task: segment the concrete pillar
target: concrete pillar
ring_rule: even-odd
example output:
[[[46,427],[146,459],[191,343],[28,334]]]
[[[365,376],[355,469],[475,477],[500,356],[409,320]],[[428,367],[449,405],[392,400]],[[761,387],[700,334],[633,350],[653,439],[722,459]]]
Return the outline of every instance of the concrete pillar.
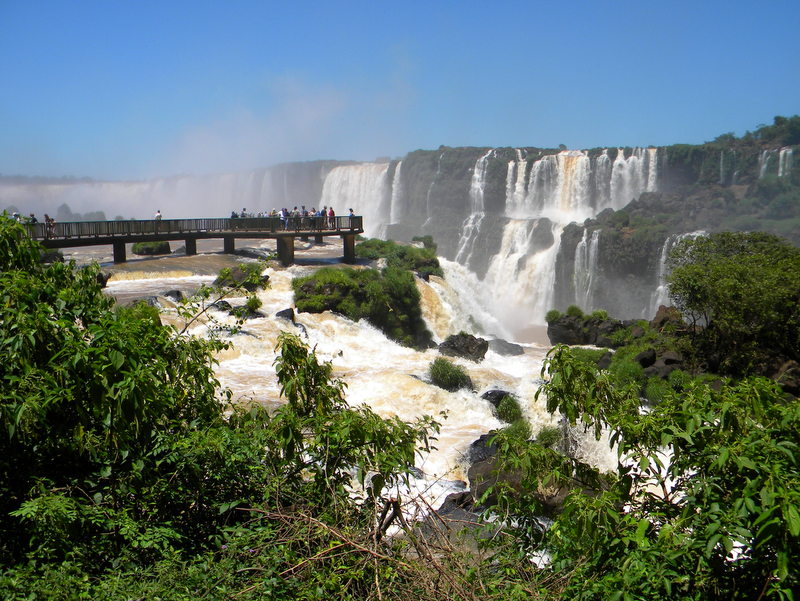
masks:
[[[195,238],[187,238],[185,241],[186,256],[192,256],[197,254],[197,242]]]
[[[323,244],[324,240],[322,235],[315,235],[315,243],[319,244]]]
[[[309,238],[308,235],[301,235],[300,238],[303,241],[308,241]]]
[[[224,253],[232,254],[235,250],[235,238],[232,236],[226,236],[223,238],[224,244]]]
[[[277,238],[277,248],[279,260],[283,266],[288,266],[294,263],[294,236],[281,236]]]
[[[119,241],[115,241],[113,244],[113,257],[114,263],[122,263],[126,262],[126,246],[125,242]]]
[[[345,234],[342,235],[344,254],[344,263],[355,263],[355,234]]]

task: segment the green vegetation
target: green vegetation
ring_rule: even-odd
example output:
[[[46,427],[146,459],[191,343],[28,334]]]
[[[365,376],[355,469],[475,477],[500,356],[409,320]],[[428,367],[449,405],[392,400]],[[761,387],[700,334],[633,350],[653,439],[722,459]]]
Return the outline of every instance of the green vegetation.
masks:
[[[582,309],[576,305],[569,305],[566,311],[566,315],[573,317],[582,318],[584,315]]]
[[[425,244],[424,248],[407,245],[402,245],[390,240],[369,239],[357,244],[355,250],[356,256],[373,260],[380,258],[386,258],[388,266],[416,272],[419,276],[426,279],[431,275],[444,277],[436,255],[436,246],[429,235],[422,239]]]
[[[711,371],[738,376],[750,373],[766,373],[777,361],[800,360],[800,250],[774,236],[761,233],[721,233],[682,242],[670,254],[671,273],[668,279],[672,299],[688,320],[698,328],[694,343],[698,353]]]
[[[137,242],[132,245],[131,253],[138,255],[152,255],[169,254],[171,253],[169,241],[155,241],[153,242]]]
[[[337,312],[353,320],[366,319],[391,338],[407,346],[426,348],[432,345],[432,337],[423,320],[420,305],[420,295],[410,271],[391,266],[380,272],[369,269],[347,269],[325,268],[318,270],[312,275],[294,280],[295,302],[298,311],[317,313],[328,310]]]
[[[556,321],[562,316],[561,312],[556,309],[551,309],[546,313],[545,320],[548,324]]]
[[[552,448],[559,444],[562,438],[562,434],[560,428],[556,427],[543,427],[536,436],[536,443],[542,446]]]
[[[428,374],[432,384],[449,391],[455,391],[464,388],[471,390],[473,389],[473,384],[468,374],[464,368],[443,357],[437,357],[429,366]]]
[[[508,423],[513,423],[522,418],[523,415],[521,407],[517,399],[512,395],[505,395],[500,401],[497,408],[497,412],[498,418]]]

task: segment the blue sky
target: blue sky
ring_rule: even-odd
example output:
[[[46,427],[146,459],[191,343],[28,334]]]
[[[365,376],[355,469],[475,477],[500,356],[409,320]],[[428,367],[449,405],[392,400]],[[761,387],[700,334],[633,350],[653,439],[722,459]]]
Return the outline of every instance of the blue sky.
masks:
[[[797,0],[758,2],[727,1],[655,2],[604,1],[540,2],[407,1],[403,2],[135,1],[69,1],[0,0],[0,173],[114,179],[136,179],[173,174],[242,170],[286,161],[324,159],[368,160],[441,145],[553,147],[563,143],[572,148],[700,143],[730,130],[740,135],[780,115],[800,114],[800,4]]]

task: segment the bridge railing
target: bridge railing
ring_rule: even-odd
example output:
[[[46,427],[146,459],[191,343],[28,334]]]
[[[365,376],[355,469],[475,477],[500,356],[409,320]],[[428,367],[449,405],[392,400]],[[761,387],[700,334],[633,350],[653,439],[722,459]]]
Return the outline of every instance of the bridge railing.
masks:
[[[263,232],[267,234],[278,234],[286,232],[309,233],[363,231],[363,220],[361,216],[347,217],[290,217],[284,220],[278,217],[179,219],[101,221],[81,222],[59,222],[48,225],[44,223],[26,224],[29,234],[33,239],[111,238],[124,236],[151,235],[184,235],[208,233]]]

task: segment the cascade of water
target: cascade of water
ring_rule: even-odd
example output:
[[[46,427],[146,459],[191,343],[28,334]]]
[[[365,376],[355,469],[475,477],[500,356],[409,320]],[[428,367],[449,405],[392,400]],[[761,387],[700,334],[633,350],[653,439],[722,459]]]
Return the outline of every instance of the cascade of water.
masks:
[[[763,178],[767,172],[771,156],[774,151],[768,150],[763,150],[759,157],[759,179]]]
[[[611,205],[611,184],[612,164],[607,149],[604,149],[600,155],[596,157],[594,166],[595,184],[595,198],[594,205],[596,210],[600,210]]]
[[[403,190],[401,176],[402,161],[399,161],[396,166],[392,183],[390,214],[389,222],[395,224],[400,222],[402,213],[402,206]]]
[[[339,166],[332,169],[324,181],[320,203],[324,206],[333,207],[337,214],[344,215],[349,208],[353,208],[356,214],[364,216],[365,236],[372,237],[380,235],[382,227],[388,221],[388,163],[364,163],[355,165]]]
[[[575,292],[575,304],[587,310],[592,307],[594,278],[597,266],[597,255],[600,230],[596,230],[592,232],[591,238],[588,237],[588,231],[584,229],[582,238],[576,247],[573,275],[573,281]]]
[[[630,156],[626,158],[623,149],[619,149],[616,159],[613,164],[610,186],[611,190],[610,207],[617,211],[637,198],[645,191],[653,191],[657,189],[657,149],[653,148],[647,149],[637,148],[632,151]],[[598,206],[598,210],[605,208]]]
[[[443,151],[439,156],[437,160],[437,165],[435,174],[429,185],[426,196],[426,220],[423,225],[423,228],[429,226],[433,215],[431,204],[431,197],[433,188],[440,176],[442,158],[444,157],[445,151]]]
[[[785,147],[780,149],[779,158],[779,164],[778,177],[783,177],[789,175],[792,167],[793,151],[792,147]]]
[[[689,238],[694,238],[705,235],[705,231],[699,230],[689,233],[675,234],[667,237],[662,248],[660,256],[657,277],[658,285],[651,295],[649,314],[642,317],[652,318],[656,313],[658,309],[661,305],[670,306],[669,291],[666,283],[667,271],[667,260],[670,252],[675,245],[682,240]]]
[[[506,199],[505,212],[508,217],[515,218],[524,218],[526,215],[526,197],[527,191],[526,186],[527,166],[528,160],[523,158],[521,149],[516,149],[516,160],[510,161],[508,166],[506,192]]]
[[[488,161],[494,151],[490,150],[478,159],[473,170],[469,194],[471,203],[471,213],[464,221],[456,255],[456,261],[465,265],[469,265],[469,261],[474,250],[474,243],[478,236],[480,230],[480,226],[484,219],[485,215],[484,194]]]
[[[542,223],[537,219],[512,220],[505,226],[499,252],[492,258],[484,281],[495,298],[493,311],[507,328],[513,331],[534,323],[543,323],[545,313],[551,308],[554,291],[555,271],[554,267],[564,225],[547,221]],[[546,248],[535,252],[531,250],[537,247],[535,233],[539,233],[543,224],[548,224],[555,243]]]

